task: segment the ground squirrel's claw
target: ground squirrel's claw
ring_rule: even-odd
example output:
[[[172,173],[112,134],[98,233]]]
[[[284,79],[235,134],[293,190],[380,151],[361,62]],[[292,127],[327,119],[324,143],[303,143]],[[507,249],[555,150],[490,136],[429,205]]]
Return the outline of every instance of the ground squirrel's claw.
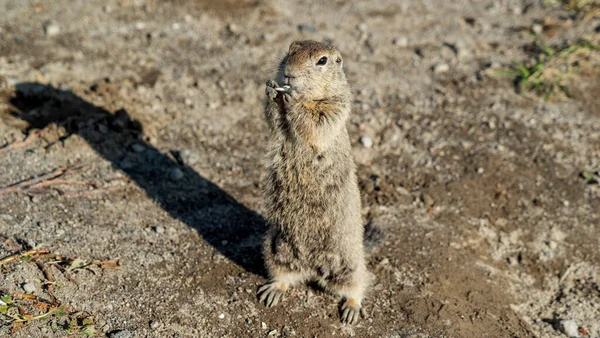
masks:
[[[271,87],[274,88],[278,87],[278,84],[273,80],[267,80],[266,85],[267,87]]]
[[[346,300],[342,306],[341,311],[341,316],[340,318],[342,323],[350,324],[354,324],[358,322],[361,314],[362,313],[361,308],[355,301],[351,300]]]
[[[278,286],[273,283],[270,283],[263,286],[258,290],[259,298],[259,302],[265,304],[265,306],[270,307],[277,305],[282,296],[284,292]]]

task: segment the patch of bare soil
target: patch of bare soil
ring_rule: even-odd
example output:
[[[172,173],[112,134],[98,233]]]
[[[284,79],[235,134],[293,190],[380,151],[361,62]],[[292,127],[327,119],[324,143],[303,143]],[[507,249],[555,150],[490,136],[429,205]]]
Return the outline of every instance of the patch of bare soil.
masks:
[[[515,63],[536,64],[544,45],[560,50],[581,39],[598,46],[600,18],[538,1],[381,1],[371,2],[189,1],[113,0],[100,2],[4,0],[0,2],[0,190],[0,261],[0,300],[0,337],[61,337],[79,334],[112,337],[533,337],[600,337],[600,184],[600,123],[596,50],[586,50],[585,70],[569,60],[567,69],[557,60],[548,76],[568,73],[570,98],[554,100],[518,92],[519,78],[512,73]],[[311,39],[331,42],[341,50],[355,102],[349,127],[361,186],[364,220],[370,235],[385,237],[380,245],[369,250],[368,263],[376,278],[365,302],[367,316],[356,327],[339,324],[339,300],[314,286],[295,287],[275,309],[266,309],[256,302],[256,290],[266,279],[260,248],[265,228],[260,198],[262,163],[267,134],[262,117],[264,85],[292,40]],[[27,250],[46,250],[61,259],[49,260]],[[115,269],[97,265],[119,259]]]

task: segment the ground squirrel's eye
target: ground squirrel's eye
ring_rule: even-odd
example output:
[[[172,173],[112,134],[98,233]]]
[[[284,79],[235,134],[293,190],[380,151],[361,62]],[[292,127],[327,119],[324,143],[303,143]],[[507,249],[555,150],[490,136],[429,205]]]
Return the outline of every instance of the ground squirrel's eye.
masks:
[[[327,57],[322,57],[318,60],[317,65],[325,65],[327,62]]]

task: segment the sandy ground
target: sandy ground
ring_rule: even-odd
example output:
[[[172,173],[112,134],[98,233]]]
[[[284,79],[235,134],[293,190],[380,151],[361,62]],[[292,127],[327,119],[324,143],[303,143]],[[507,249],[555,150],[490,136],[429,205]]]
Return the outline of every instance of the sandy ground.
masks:
[[[0,289],[21,306],[31,306],[25,292],[41,297],[32,314],[46,313],[45,302],[61,303],[68,313],[19,324],[0,314],[0,336],[29,337],[73,337],[86,325],[105,337],[560,337],[567,336],[600,337],[600,192],[597,180],[600,167],[600,86],[598,53],[591,52],[557,71],[571,74],[567,81],[572,99],[558,100],[516,91],[514,76],[501,75],[516,62],[528,62],[537,55],[536,40],[561,49],[582,37],[599,44],[600,18],[539,1],[310,1],[74,0],[46,1],[0,0],[0,147],[0,245],[0,259],[28,249],[43,249],[71,258],[26,257],[0,266]],[[264,223],[261,215],[260,180],[267,133],[262,117],[264,84],[292,40],[311,39],[331,42],[341,50],[355,99],[350,129],[364,204],[364,220],[385,234],[385,241],[369,255],[369,268],[377,277],[365,304],[368,316],[354,327],[339,324],[337,299],[313,287],[297,287],[278,308],[266,309],[257,303],[254,291],[266,280],[260,252]],[[12,188],[4,188],[54,171],[60,177]],[[97,262],[118,259],[118,266]],[[97,260],[85,269],[75,266]]]

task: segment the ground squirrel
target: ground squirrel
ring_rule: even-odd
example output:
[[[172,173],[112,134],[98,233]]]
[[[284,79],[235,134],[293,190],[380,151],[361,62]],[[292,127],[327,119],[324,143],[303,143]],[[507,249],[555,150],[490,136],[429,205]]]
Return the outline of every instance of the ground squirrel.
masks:
[[[364,230],[360,212],[361,202],[349,136],[345,124],[350,115],[352,96],[342,67],[343,61],[339,51],[325,44],[313,41],[297,41],[292,43],[278,70],[277,79],[284,87],[271,79],[266,83],[267,104],[265,115],[271,134],[268,149],[268,159],[263,190],[268,229],[263,251],[270,278],[269,282],[258,290],[259,300],[269,307],[277,304],[285,291],[295,284],[314,280],[323,287],[343,297],[340,313],[342,322],[353,324],[358,321],[361,312],[361,304],[371,277],[366,268],[363,242]]]

